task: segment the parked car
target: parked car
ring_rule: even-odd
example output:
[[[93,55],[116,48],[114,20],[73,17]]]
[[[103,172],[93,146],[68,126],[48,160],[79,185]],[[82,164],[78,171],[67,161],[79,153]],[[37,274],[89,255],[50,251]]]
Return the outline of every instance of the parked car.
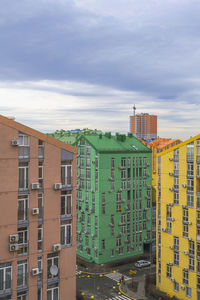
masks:
[[[135,267],[140,268],[142,268],[147,267],[151,265],[151,262],[150,261],[140,260],[135,263]]]

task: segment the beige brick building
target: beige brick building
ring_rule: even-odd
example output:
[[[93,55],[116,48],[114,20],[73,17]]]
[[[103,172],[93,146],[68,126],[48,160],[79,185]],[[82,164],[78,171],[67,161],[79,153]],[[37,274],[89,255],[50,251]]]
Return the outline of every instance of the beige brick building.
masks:
[[[76,197],[76,148],[0,115],[0,299],[35,300],[75,300],[76,296]]]

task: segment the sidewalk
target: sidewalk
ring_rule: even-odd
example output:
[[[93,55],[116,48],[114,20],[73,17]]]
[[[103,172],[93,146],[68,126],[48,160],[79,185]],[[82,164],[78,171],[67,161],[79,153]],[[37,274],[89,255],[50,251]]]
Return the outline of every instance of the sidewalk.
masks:
[[[131,299],[139,300],[147,300],[146,296],[145,295],[145,274],[141,276],[133,279],[135,282],[138,282],[137,292],[132,291],[129,287],[128,289],[128,285],[131,284],[132,280],[132,279],[127,281],[125,285],[121,284],[121,286],[120,287],[122,292],[127,296],[131,297]]]

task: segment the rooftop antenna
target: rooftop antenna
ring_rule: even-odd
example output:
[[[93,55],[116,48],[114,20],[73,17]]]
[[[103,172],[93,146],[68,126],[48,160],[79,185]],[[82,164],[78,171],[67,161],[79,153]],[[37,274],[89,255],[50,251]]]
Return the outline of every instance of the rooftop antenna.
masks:
[[[136,107],[134,103],[133,109],[134,117],[135,115]]]

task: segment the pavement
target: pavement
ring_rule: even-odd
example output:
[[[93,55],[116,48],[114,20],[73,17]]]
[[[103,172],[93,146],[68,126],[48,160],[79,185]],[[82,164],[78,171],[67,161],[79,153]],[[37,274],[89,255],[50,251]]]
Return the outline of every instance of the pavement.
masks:
[[[128,265],[119,266],[112,270],[105,272],[90,272],[90,270],[81,268],[77,270],[77,288],[85,293],[88,297],[94,297],[90,299],[101,300],[129,300],[127,299],[136,300],[149,300],[145,295],[145,275],[156,271],[153,265],[149,268],[147,268],[140,270],[132,269],[129,263]],[[132,280],[137,283],[138,281],[137,292],[133,292],[130,288],[128,288],[129,283],[131,284]],[[125,280],[125,284],[119,284],[119,279],[123,273]]]
[[[123,284],[120,285],[120,289],[121,293],[123,293],[126,297],[127,295],[130,299],[139,300],[148,300],[148,299],[145,295],[145,274],[144,274],[141,276],[135,277],[133,280],[136,282],[138,282],[137,291],[138,292],[133,292],[132,290],[128,288],[128,285],[131,284],[132,280],[132,279],[127,280],[125,285]]]

